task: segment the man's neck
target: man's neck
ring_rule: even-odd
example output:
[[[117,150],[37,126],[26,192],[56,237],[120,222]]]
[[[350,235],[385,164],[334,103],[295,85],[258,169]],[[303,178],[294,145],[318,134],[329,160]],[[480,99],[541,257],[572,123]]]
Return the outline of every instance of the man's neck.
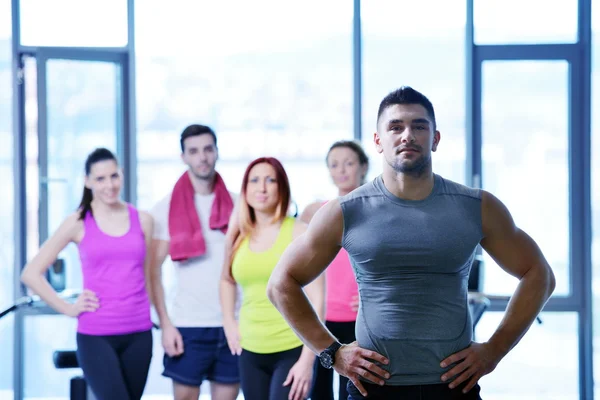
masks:
[[[207,179],[199,179],[190,172],[188,171],[192,185],[194,189],[195,193],[202,195],[208,195],[212,193],[214,189],[215,173],[211,178]]]
[[[388,166],[383,170],[383,181],[386,188],[394,195],[399,198],[406,200],[422,200],[428,197],[432,192],[434,184],[434,175],[430,168],[419,176],[414,176],[396,171]]]

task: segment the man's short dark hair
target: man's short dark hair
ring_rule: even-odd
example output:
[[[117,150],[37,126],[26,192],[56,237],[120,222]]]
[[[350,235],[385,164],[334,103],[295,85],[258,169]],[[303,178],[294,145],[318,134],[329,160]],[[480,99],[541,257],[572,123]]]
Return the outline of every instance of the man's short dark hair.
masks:
[[[192,124],[185,128],[182,133],[180,139],[181,152],[185,151],[184,143],[185,139],[193,136],[197,136],[205,134],[211,135],[214,141],[215,147],[217,146],[217,140],[216,135],[213,130],[209,127],[204,125],[196,124]]]
[[[414,89],[408,86],[403,86],[398,89],[388,94],[381,102],[378,111],[377,120],[377,124],[383,112],[390,106],[398,104],[417,104],[423,106],[432,120],[434,131],[436,128],[436,121],[434,109],[432,104],[426,96]]]

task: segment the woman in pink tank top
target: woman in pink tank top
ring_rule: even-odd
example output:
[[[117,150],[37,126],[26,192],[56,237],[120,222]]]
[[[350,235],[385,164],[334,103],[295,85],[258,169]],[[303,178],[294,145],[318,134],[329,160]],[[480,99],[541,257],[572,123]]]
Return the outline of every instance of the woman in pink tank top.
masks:
[[[77,338],[77,358],[86,380],[98,400],[140,400],[145,387],[152,354],[152,342],[149,295],[146,289],[148,260],[146,256],[148,246],[152,238],[153,222],[149,214],[138,210],[120,199],[122,176],[115,155],[107,149],[101,148],[89,154],[85,164],[85,187],[79,210],[66,218],[56,232],[45,242],[36,255],[25,267],[22,274],[22,281],[48,304],[58,312],[78,319]],[[65,247],[72,242],[78,245],[83,277],[83,291],[74,303],[65,302],[46,281],[45,273]]]
[[[347,252],[342,248],[335,258],[326,270],[326,288],[327,292],[326,305],[326,325],[333,335],[343,343],[350,343],[355,341],[355,324],[359,303],[357,282]],[[359,143],[352,141],[338,141],[331,146],[326,157],[326,162],[332,179],[338,190],[338,195],[343,196],[354,190],[364,183],[369,164],[367,156]],[[315,364],[315,377],[311,400],[333,400],[333,370],[323,368],[317,360]],[[319,201],[310,205],[305,209],[300,218],[308,224],[315,213],[325,202]],[[346,390],[347,378],[340,376],[339,387],[339,399],[348,399],[348,394]]]

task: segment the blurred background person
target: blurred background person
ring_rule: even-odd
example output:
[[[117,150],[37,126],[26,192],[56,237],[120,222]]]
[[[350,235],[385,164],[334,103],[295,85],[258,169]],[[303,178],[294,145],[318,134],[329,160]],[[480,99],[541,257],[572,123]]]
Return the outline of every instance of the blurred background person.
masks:
[[[200,388],[205,379],[210,382],[211,399],[216,400],[235,400],[239,393],[239,369],[238,357],[229,352],[222,324],[223,320],[219,298],[219,289],[225,242],[225,237],[236,196],[228,190],[224,181],[216,169],[218,158],[217,136],[209,126],[193,124],[184,129],[180,136],[181,158],[188,168],[179,178],[170,192],[151,209],[156,223],[153,244],[152,278],[154,305],[159,317],[165,354],[163,360],[164,371],[162,375],[172,380],[175,400],[197,400],[200,395]],[[177,278],[177,283],[171,308],[167,310],[162,279],[162,266],[168,255],[173,261]]]
[[[153,220],[150,214],[138,210],[130,204],[123,202],[120,197],[123,180],[115,155],[107,149],[98,148],[89,155],[85,163],[85,186],[79,210],[66,218],[57,230],[42,246],[37,254],[25,267],[22,273],[22,281],[47,304],[58,312],[78,319],[77,336],[77,358],[87,383],[98,400],[130,399],[139,400],[142,396],[146,383],[152,355],[152,342],[148,274],[148,259],[147,255],[153,232]],[[83,276],[83,290],[74,304],[68,303],[59,296],[46,279],[45,273],[65,247],[72,242],[78,246]]]
[[[288,399],[299,400],[308,398],[312,386],[315,355],[310,349],[305,347],[284,319],[267,298],[266,287],[272,271],[289,244],[306,230],[306,223],[286,215],[290,204],[291,192],[287,175],[281,163],[276,158],[264,157],[252,161],[245,171],[237,214],[233,216],[227,236],[230,247],[226,252],[221,285],[221,299],[224,317],[224,325],[228,343],[232,353],[240,355],[240,367],[242,391],[246,399],[283,400]],[[316,309],[324,313],[324,284],[322,276],[307,286],[306,293]],[[242,294],[242,303],[238,322],[235,317],[236,285],[240,286]]]
[[[350,343],[355,341],[355,323],[359,305],[358,288],[355,277],[347,252],[342,248],[339,252],[326,271],[326,327],[343,343]],[[360,144],[354,141],[341,140],[334,143],[327,153],[326,162],[331,178],[338,191],[338,196],[344,196],[363,184],[368,173],[369,163],[368,157]],[[334,370],[323,368],[317,359],[314,365],[314,384],[310,400],[334,400]],[[307,206],[299,218],[308,224],[317,210],[327,202],[317,201]],[[348,381],[347,377],[339,376],[338,400],[346,400],[348,396],[346,386]]]

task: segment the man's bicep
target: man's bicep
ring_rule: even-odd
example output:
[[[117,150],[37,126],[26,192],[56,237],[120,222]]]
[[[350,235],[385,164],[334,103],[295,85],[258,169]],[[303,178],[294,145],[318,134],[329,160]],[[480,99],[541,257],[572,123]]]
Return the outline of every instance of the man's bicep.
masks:
[[[282,256],[280,263],[283,269],[281,272],[286,273],[303,286],[311,282],[321,274],[327,267],[336,255],[339,250],[339,246],[318,245],[304,234],[290,244]]]
[[[491,194],[484,192],[482,200],[482,224],[484,236],[481,242],[482,247],[496,262],[502,268],[508,273],[518,278],[524,276],[532,266],[546,263],[539,247],[529,235],[517,227],[509,211],[503,203]]]

